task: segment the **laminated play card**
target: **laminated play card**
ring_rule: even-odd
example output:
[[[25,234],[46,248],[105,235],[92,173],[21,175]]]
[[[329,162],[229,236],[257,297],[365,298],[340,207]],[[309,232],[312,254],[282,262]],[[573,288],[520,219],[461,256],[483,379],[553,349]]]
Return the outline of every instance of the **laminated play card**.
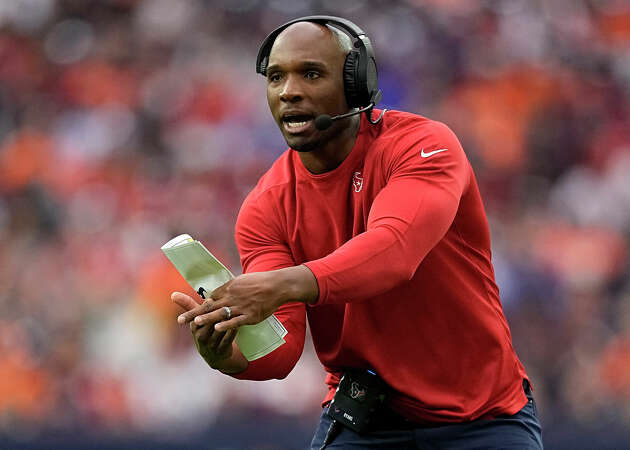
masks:
[[[182,234],[172,239],[162,246],[161,249],[167,257],[193,289],[204,298],[208,298],[211,292],[228,281],[234,278],[233,274],[217,259],[206,249],[204,245],[187,234]],[[285,343],[284,337],[288,332],[278,319],[273,315],[255,325],[246,325],[240,327],[235,338],[240,350],[249,362],[266,355]]]

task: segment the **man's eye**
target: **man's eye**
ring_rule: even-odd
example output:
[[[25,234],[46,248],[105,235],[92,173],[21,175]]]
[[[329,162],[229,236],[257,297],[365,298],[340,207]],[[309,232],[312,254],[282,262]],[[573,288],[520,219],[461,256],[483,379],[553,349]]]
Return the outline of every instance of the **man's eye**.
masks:
[[[308,71],[307,73],[306,71],[305,77],[309,79],[315,79],[319,78],[320,74],[318,72],[314,71]]]
[[[282,76],[278,73],[273,73],[268,75],[268,80],[271,82],[279,81],[281,77]]]

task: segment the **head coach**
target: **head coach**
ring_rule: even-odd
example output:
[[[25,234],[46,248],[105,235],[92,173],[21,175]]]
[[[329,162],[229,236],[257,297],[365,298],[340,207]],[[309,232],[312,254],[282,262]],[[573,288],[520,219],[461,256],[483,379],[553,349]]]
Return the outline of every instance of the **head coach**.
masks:
[[[259,181],[241,206],[235,234],[244,274],[216,289],[203,305],[182,293],[173,293],[172,299],[186,310],[177,320],[190,325],[198,350],[211,367],[239,379],[260,380],[286,377],[302,354],[307,319],[316,352],[327,373],[329,392],[311,448],[542,449],[541,431],[528,377],[512,346],[509,328],[502,309],[491,260],[489,227],[473,170],[456,136],[446,125],[412,113],[374,109],[381,97],[374,54],[370,40],[360,28],[348,20],[329,16],[308,16],[291,21],[274,30],[260,46],[255,70],[266,77],[268,105],[289,147]],[[289,332],[286,344],[262,358],[248,363],[233,340],[238,326],[257,323],[274,313]]]

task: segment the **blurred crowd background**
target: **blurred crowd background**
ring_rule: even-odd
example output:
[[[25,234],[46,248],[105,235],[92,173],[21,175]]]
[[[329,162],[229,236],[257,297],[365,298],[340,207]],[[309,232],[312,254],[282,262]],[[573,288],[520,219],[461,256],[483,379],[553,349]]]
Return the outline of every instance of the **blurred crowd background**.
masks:
[[[630,3],[625,0],[213,0],[4,0],[0,4],[0,444],[7,448],[50,448],[51,442],[69,448],[100,442],[101,448],[135,448],[142,445],[168,448],[306,448],[319,414],[324,389],[323,372],[308,342],[299,365],[286,380],[260,383],[236,381],[212,372],[195,352],[189,331],[177,326],[169,292],[190,289],[158,249],[167,239],[184,232],[195,236],[237,274],[241,270],[233,238],[234,223],[242,199],[286,146],[266,107],[265,80],[253,70],[259,43],[276,26],[302,14],[325,13],[346,17],[364,28],[375,46],[385,106],[418,113],[447,123],[459,137],[475,169],[490,220],[497,280],[517,351],[533,381],[548,448],[629,448],[630,402]]]

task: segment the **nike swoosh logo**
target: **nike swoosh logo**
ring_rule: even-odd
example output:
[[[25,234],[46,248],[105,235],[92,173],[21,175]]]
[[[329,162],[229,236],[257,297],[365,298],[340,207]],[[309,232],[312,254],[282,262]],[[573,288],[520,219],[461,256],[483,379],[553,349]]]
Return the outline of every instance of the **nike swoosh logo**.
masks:
[[[428,152],[425,153],[424,149],[421,150],[421,157],[426,158],[431,156],[437,153],[443,152],[449,150],[446,148],[442,148],[444,149],[440,149]]]

